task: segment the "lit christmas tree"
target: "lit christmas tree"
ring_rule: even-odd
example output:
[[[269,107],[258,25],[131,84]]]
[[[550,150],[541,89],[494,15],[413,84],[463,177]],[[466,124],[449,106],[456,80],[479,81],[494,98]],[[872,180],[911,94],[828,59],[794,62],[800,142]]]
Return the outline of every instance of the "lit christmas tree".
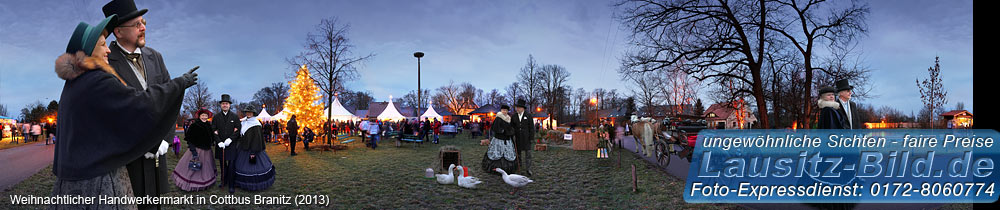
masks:
[[[320,102],[321,97],[318,93],[318,87],[311,77],[308,69],[303,64],[297,72],[296,79],[289,82],[289,91],[284,110],[287,111],[290,119],[292,114],[296,115],[296,120],[299,126],[299,133],[301,133],[305,127],[309,127],[314,130],[321,126],[322,120],[323,105]]]

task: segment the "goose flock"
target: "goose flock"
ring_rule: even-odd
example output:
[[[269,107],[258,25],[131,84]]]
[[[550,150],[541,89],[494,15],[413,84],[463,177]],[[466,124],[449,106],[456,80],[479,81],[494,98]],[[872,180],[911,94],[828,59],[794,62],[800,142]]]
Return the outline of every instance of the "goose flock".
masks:
[[[466,168],[463,166],[457,166],[454,164],[449,164],[448,174],[435,174],[436,180],[439,184],[455,184],[457,178],[457,185],[464,188],[475,189],[477,185],[483,182],[476,177],[465,175]],[[496,167],[495,171],[501,173],[503,181],[515,189],[510,193],[513,194],[520,188],[534,181],[525,176],[516,174],[509,174],[505,171]],[[458,169],[458,176],[456,177],[453,172],[456,169]]]

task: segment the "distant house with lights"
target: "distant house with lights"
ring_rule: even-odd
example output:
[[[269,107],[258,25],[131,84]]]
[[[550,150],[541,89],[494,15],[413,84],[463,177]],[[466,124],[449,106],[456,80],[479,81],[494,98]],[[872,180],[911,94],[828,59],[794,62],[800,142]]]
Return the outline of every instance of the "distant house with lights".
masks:
[[[973,125],[973,116],[970,111],[962,110],[955,110],[947,112],[940,115],[946,120],[947,120],[947,124],[948,128],[971,128]]]
[[[739,115],[736,109],[732,107],[729,103],[712,104],[704,113],[703,116],[708,124],[708,128],[723,129],[746,129],[750,128],[755,124],[757,120],[755,116],[748,108],[744,107],[742,111],[743,125],[739,124]]]

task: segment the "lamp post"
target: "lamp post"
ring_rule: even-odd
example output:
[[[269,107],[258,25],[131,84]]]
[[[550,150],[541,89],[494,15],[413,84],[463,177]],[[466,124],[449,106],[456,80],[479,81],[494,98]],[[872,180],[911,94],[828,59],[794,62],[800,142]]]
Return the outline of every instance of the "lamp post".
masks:
[[[417,102],[417,108],[418,109],[414,110],[415,114],[415,116],[421,107],[422,103],[422,92],[420,82],[420,61],[424,54],[423,52],[416,52],[412,55],[418,59],[418,87],[417,91],[418,95]]]

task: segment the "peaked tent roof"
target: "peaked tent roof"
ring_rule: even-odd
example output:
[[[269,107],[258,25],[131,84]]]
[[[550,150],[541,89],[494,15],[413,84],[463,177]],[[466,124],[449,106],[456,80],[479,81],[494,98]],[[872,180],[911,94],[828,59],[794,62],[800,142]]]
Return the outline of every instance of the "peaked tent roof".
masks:
[[[290,117],[289,116],[285,114],[284,110],[281,110],[276,114],[272,116],[271,117],[272,120],[282,120],[280,121],[286,120]]]
[[[378,120],[404,120],[405,118],[397,109],[393,103],[390,95],[390,99],[387,106],[386,107],[377,117]]]
[[[267,109],[261,109],[261,113],[257,116],[257,118],[265,121],[269,121],[270,120],[272,116],[267,113],[266,110]]]
[[[359,118],[353,114],[346,109],[342,105],[339,101],[339,98],[335,98],[331,106],[324,110],[322,117],[326,117],[329,112],[333,120],[356,120]]]
[[[429,108],[420,116],[420,120],[423,120],[429,118],[433,118],[439,121],[443,121],[443,117],[434,110],[433,106],[429,106]]]

